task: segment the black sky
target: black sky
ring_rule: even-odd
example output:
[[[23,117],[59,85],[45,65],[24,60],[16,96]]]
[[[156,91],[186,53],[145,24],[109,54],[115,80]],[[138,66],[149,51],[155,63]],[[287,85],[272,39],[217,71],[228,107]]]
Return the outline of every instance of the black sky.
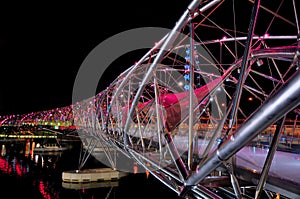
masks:
[[[0,10],[0,61],[1,67],[0,78],[0,107],[1,115],[7,114],[28,112],[49,109],[69,105],[72,101],[72,91],[75,78],[79,68],[85,58],[91,50],[104,40],[120,32],[140,27],[157,27],[172,28],[183,12],[190,1],[186,0],[181,0],[171,1],[167,0],[161,1],[156,0],[152,1],[109,1],[72,1],[68,2],[64,1],[39,1],[13,2],[10,4],[5,4],[1,3]],[[135,60],[131,60],[127,63],[131,63]],[[115,70],[115,74],[121,71]]]
[[[115,35],[124,31],[142,27],[152,27],[173,28],[192,0],[163,0],[141,1],[132,0],[122,1],[47,1],[19,1],[0,2],[0,115],[15,113],[25,113],[33,111],[45,110],[70,105],[72,101],[73,86],[78,70],[88,54],[103,41]],[[249,5],[253,5],[248,0],[236,1],[236,11],[246,18],[237,18],[238,27],[247,32],[248,22],[251,10]],[[117,77],[124,68],[131,65],[136,61],[140,59],[142,55],[134,56],[125,59],[121,69],[116,65],[106,76],[105,82],[98,84],[104,88]],[[232,16],[224,16],[220,13],[216,17],[226,23],[226,27],[232,26]],[[264,15],[268,12],[262,10],[260,13],[263,20],[269,21],[272,15]],[[290,9],[281,8],[281,14],[290,14],[294,17]],[[275,11],[278,3],[272,7],[273,1],[269,0],[262,4],[268,4]],[[266,27],[257,27],[256,33],[263,34]],[[278,30],[290,32],[286,27]],[[232,7],[226,7],[222,9],[232,10]],[[276,24],[283,21],[276,18]],[[213,34],[212,31],[204,34]]]

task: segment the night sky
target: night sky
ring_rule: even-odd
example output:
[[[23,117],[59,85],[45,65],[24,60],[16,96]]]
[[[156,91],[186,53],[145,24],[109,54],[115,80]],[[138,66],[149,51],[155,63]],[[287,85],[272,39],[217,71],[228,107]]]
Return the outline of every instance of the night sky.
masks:
[[[18,1],[7,3],[0,3],[0,98],[0,115],[46,110],[71,105],[74,82],[79,69],[89,53],[105,40],[124,31],[144,27],[159,27],[172,29],[191,1],[187,0],[167,0],[135,1],[128,1],[32,1],[28,2]],[[132,54],[120,63],[111,66],[99,83],[99,91],[107,87],[120,73],[140,59],[143,54]],[[246,0],[236,2],[237,13],[247,16],[251,13],[242,2],[246,4],[252,4]],[[247,30],[249,20],[246,16],[245,19],[238,18],[238,27]],[[229,16],[224,16],[219,12],[218,17],[226,23],[233,24]],[[259,34],[264,33],[265,27],[255,27],[262,30]],[[291,11],[281,7],[281,11]],[[288,31],[282,27],[279,31]],[[271,3],[272,10],[276,10],[276,6],[273,8]],[[231,6],[225,9],[232,9]]]
[[[0,61],[1,67],[0,88],[0,114],[23,113],[34,111],[45,110],[68,105],[72,103],[72,91],[75,78],[79,68],[86,57],[99,43],[112,36],[123,31],[141,27],[157,27],[172,28],[184,11],[190,1],[185,0],[167,1],[138,1],[103,1],[93,2],[83,1],[71,1],[67,3],[60,1],[45,1],[15,2],[8,4],[0,4]],[[123,69],[115,68],[113,72],[103,84],[103,89],[107,86],[108,82],[113,81],[113,76],[117,76]],[[128,60],[128,67],[137,60]]]

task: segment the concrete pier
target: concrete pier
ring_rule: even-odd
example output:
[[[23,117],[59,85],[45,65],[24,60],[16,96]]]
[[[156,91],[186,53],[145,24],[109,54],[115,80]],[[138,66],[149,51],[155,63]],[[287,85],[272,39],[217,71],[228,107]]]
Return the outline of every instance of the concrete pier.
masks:
[[[74,189],[78,190],[85,189],[102,188],[113,187],[117,187],[119,186],[119,182],[117,181],[104,181],[100,182],[96,182],[80,183],[76,183],[62,182],[62,187],[66,189]]]
[[[62,180],[63,182],[74,183],[84,183],[95,182],[108,181],[117,180],[127,175],[127,173],[114,170],[110,168],[97,168],[95,169],[91,169],[68,171],[62,173]]]

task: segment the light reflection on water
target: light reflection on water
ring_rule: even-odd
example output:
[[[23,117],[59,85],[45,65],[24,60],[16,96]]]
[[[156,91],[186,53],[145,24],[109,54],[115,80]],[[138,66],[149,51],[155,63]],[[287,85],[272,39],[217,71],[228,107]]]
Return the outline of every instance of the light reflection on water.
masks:
[[[4,194],[4,195],[15,196],[22,196],[22,198],[30,198],[59,199],[58,195],[60,190],[58,184],[59,186],[60,175],[61,169],[56,166],[61,161],[62,153],[57,153],[39,154],[33,152],[34,142],[26,141],[27,142],[21,141],[17,142],[2,142],[0,161],[0,165],[1,187],[6,187],[9,189],[2,189],[2,192],[6,190],[10,193]],[[14,190],[16,190],[12,193],[7,190]]]
[[[62,183],[62,171],[74,170],[78,168],[79,148],[79,143],[74,143],[74,147],[66,151],[51,153],[35,153],[32,149],[33,144],[26,142],[18,142],[1,142],[0,171],[0,199],[5,198],[4,196],[10,196],[6,198],[11,199],[17,198],[28,199],[99,199],[105,198],[109,199],[142,198],[159,198],[163,197],[168,198],[178,198],[176,194],[152,177],[147,173],[141,173],[131,174],[117,181],[99,182],[95,183],[75,184]],[[86,164],[86,168],[94,168],[101,167],[100,163],[91,157]],[[143,195],[139,195],[142,191]]]

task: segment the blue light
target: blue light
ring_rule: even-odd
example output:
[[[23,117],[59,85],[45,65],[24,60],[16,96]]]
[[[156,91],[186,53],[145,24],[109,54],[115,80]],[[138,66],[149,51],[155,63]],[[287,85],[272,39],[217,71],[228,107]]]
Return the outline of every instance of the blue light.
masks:
[[[185,80],[188,81],[190,80],[190,76],[187,74],[185,74],[184,77]]]
[[[189,90],[189,85],[185,85],[184,88],[185,90]]]
[[[190,69],[190,65],[184,65],[185,70],[186,69]]]

